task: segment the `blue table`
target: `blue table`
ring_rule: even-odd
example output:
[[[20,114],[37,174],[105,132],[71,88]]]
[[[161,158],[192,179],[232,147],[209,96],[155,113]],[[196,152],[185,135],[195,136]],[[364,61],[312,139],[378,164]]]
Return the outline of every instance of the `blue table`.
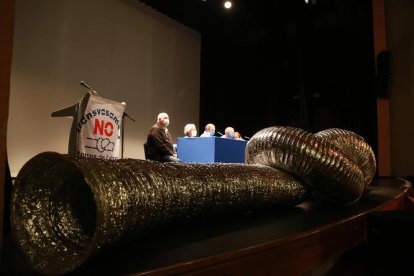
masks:
[[[230,163],[245,163],[245,150],[247,142],[243,140],[232,140],[224,138],[214,137],[209,137],[201,138],[197,137],[195,138],[178,138],[177,149],[178,158],[179,158],[184,162],[211,163],[215,162]]]

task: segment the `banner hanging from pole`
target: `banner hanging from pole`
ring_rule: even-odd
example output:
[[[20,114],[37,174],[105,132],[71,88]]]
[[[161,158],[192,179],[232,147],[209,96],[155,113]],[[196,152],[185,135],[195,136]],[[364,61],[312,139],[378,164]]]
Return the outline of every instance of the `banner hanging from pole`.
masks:
[[[122,142],[121,137],[122,119],[125,108],[125,106],[121,103],[106,99],[96,95],[90,95],[85,111],[82,117],[78,118],[77,127],[77,155],[83,157],[110,159],[118,159],[122,158]]]

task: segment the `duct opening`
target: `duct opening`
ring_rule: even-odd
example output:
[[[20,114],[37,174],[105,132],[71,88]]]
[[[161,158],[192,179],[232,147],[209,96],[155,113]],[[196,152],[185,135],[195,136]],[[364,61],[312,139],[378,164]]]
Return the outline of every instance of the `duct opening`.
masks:
[[[14,186],[11,222],[16,241],[31,265],[39,272],[46,274],[61,274],[72,270],[80,265],[92,252],[95,247],[94,236],[97,223],[97,214],[96,205],[92,191],[85,181],[82,171],[66,157],[51,153],[28,162],[22,169]]]

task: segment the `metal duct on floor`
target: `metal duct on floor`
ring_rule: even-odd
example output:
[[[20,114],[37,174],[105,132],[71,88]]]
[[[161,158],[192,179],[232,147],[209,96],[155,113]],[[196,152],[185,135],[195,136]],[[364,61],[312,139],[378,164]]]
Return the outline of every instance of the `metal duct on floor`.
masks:
[[[336,129],[326,130],[315,135],[301,129],[289,127],[270,127],[257,132],[248,143],[246,150],[246,163],[263,165],[281,169],[296,175],[312,188],[312,195],[316,198],[326,201],[342,204],[349,204],[358,200],[362,194],[364,189],[372,180],[376,170],[375,157],[370,146],[366,143],[364,139],[353,132]]]
[[[42,153],[29,160],[20,171],[13,187],[11,210],[12,234],[28,263],[36,271],[45,274],[62,274],[72,271],[84,263],[92,253],[106,246],[128,241],[154,228],[172,221],[200,216],[269,208],[273,206],[291,206],[301,203],[312,193],[316,198],[340,204],[349,204],[359,199],[365,186],[371,181],[375,171],[375,158],[369,145],[360,137],[352,132],[336,129],[324,131],[315,135],[300,129],[285,127],[273,127],[258,131],[248,143],[246,150],[246,164],[230,164],[216,163],[204,164],[162,163],[132,159],[110,160],[74,157],[51,152]]]
[[[107,245],[127,241],[151,229],[174,220],[209,214],[262,209],[277,205],[295,205],[306,199],[306,189],[294,176],[273,168],[256,165],[234,164],[202,164],[162,163],[131,159],[111,161],[99,159],[77,158],[50,152],[37,155],[26,163],[19,173],[13,189],[11,217],[12,231],[15,239],[32,269],[45,274],[62,274],[76,269],[94,252]]]

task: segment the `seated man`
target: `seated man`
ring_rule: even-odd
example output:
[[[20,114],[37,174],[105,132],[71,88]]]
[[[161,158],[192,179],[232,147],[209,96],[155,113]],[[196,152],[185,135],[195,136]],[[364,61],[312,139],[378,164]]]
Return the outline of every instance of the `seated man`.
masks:
[[[151,127],[147,136],[148,155],[148,159],[161,162],[182,162],[177,157],[176,151],[174,149],[171,135],[168,131],[167,127],[169,124],[169,117],[167,113],[158,114],[156,123]]]
[[[190,124],[192,123],[185,125],[184,130],[184,136],[185,134],[184,138],[196,137],[197,135],[197,130],[195,124]]]
[[[205,126],[205,129],[202,135],[199,136],[201,137],[214,137],[215,133],[215,128],[214,124],[210,123]]]
[[[220,137],[222,138],[233,139],[235,138],[234,129],[233,127],[227,127],[225,130],[225,134]]]

